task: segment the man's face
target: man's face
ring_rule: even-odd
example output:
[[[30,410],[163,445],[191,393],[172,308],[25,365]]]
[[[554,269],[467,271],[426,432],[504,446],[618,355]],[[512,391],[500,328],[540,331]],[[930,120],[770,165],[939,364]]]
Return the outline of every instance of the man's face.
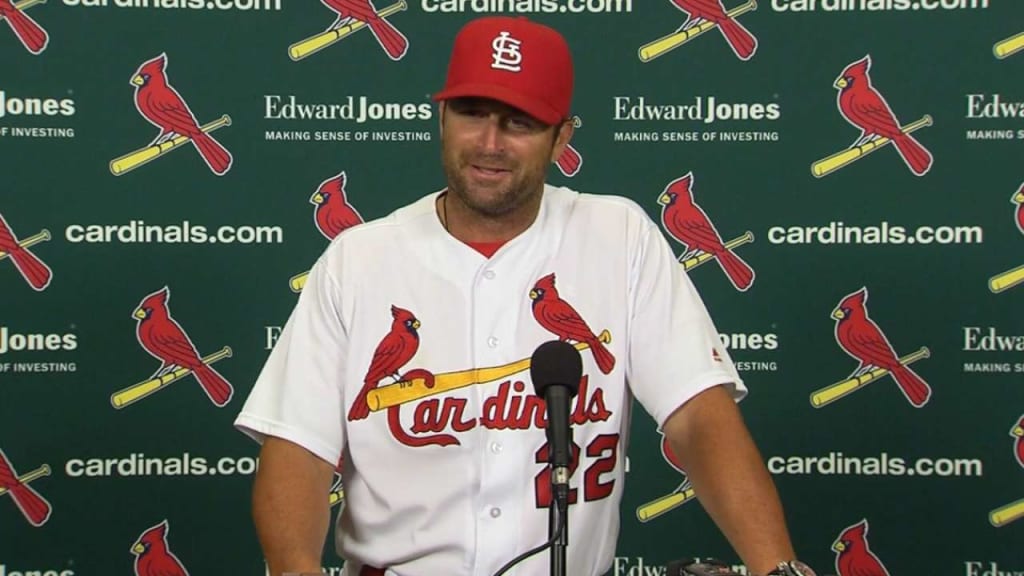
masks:
[[[464,204],[475,212],[493,218],[512,212],[532,198],[541,194],[548,167],[560,154],[571,134],[571,123],[549,126],[517,109],[493,100],[480,98],[463,98],[448,100],[442,107],[441,145],[443,166],[447,176],[449,190]]]

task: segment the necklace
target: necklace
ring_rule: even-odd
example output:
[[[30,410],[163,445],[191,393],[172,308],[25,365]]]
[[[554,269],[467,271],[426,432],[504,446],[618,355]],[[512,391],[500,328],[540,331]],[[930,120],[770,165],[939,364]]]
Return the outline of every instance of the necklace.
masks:
[[[442,197],[442,216],[443,226],[447,233],[449,229],[447,213],[447,201],[446,203],[448,193],[446,192]]]

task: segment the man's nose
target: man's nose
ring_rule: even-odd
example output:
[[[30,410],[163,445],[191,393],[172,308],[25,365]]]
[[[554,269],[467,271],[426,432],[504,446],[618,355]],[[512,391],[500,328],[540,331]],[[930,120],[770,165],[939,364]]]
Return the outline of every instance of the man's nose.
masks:
[[[498,151],[502,149],[503,145],[503,134],[502,119],[496,115],[491,115],[483,125],[480,133],[479,144],[482,149],[486,151]]]

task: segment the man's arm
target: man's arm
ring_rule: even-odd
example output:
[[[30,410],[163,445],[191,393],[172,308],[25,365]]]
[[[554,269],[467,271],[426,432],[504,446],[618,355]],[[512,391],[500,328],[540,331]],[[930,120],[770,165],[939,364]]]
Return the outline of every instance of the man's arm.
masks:
[[[702,505],[753,574],[762,575],[774,569],[779,562],[793,560],[795,556],[786,527],[783,510],[773,482],[748,431],[736,404],[723,386],[715,386],[697,395],[669,416],[663,428],[672,450],[682,465]]]
[[[329,526],[330,510],[328,496],[335,467],[296,444],[276,437],[267,437],[261,448],[259,466],[253,487],[253,515],[257,533],[271,576],[280,576],[282,572],[320,572],[324,545]]]

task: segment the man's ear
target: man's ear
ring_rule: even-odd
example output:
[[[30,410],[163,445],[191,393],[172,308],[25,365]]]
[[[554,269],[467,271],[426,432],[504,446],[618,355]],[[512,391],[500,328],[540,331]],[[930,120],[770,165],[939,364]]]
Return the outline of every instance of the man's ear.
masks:
[[[559,158],[571,139],[575,128],[575,118],[570,118],[563,121],[558,128],[550,160],[553,164]]]

